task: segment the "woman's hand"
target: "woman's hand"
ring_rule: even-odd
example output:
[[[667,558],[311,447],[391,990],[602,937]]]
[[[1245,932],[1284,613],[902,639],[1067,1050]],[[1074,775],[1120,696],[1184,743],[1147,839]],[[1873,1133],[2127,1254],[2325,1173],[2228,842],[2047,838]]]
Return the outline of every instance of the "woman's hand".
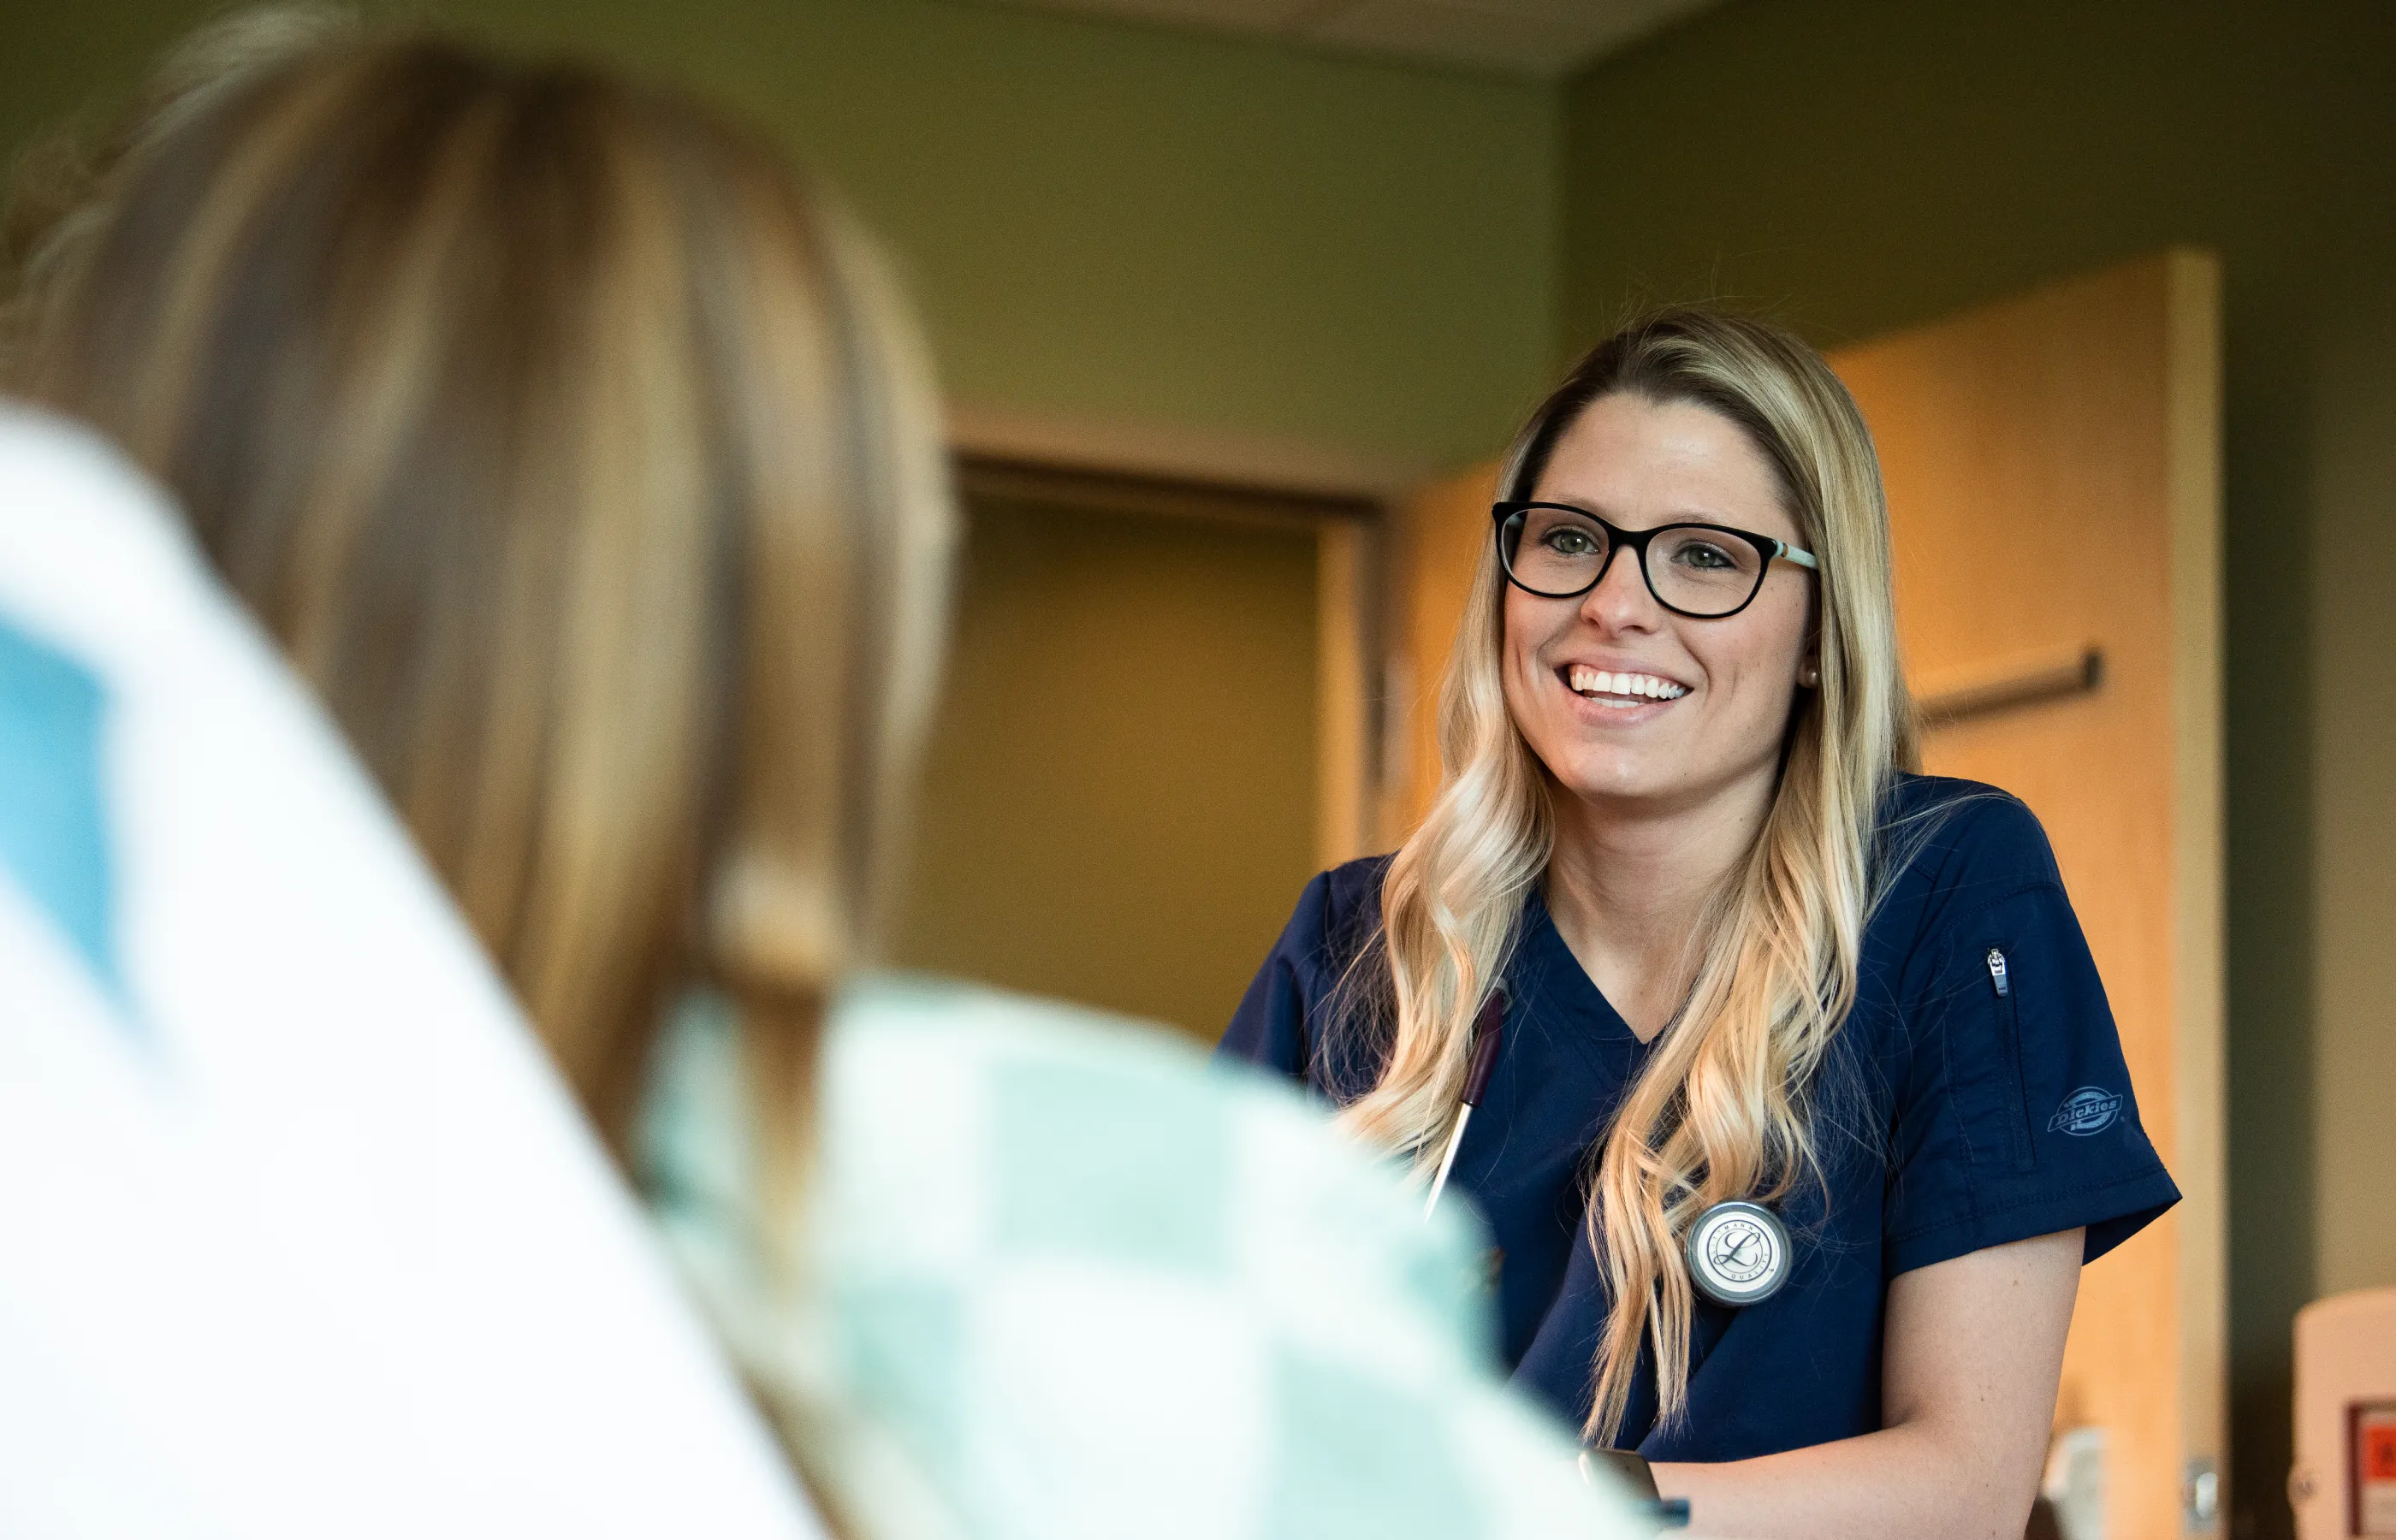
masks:
[[[2077,1228],[1980,1251],[1900,1275],[1890,1284],[1884,1334],[1884,1427],[1879,1432],[1778,1454],[1724,1464],[1663,1464],[1653,1467],[1661,1493],[1691,1499],[1691,1536],[1766,1540],[2021,1540],[2043,1467],[2083,1252],[2083,1231]]]

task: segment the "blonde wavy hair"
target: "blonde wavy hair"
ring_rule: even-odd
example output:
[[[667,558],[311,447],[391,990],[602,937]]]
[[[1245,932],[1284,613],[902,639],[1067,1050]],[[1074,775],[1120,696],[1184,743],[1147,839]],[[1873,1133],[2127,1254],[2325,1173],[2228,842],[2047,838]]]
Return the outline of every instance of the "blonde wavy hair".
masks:
[[[1855,997],[1860,936],[1881,877],[1879,816],[1896,772],[1917,762],[1914,713],[1899,670],[1885,502],[1869,431],[1850,395],[1817,352],[1777,326],[1709,311],[1675,308],[1635,321],[1591,351],[1528,419],[1502,465],[1502,497],[1530,498],[1558,438],[1597,399],[1614,394],[1704,406],[1737,425],[1772,466],[1803,544],[1819,556],[1818,687],[1792,700],[1779,784],[1756,843],[1710,896],[1690,940],[1693,981],[1683,1010],[1658,1038],[1602,1143],[1587,1210],[1590,1239],[1604,1267],[1612,1305],[1595,1361],[1587,1436],[1609,1443],[1619,1432],[1643,1343],[1653,1345],[1664,1422],[1685,1411],[1693,1294],[1680,1243],[1697,1214],[1726,1198],[1777,1201],[1818,1172],[1811,1095],[1831,1038]],[[1376,981],[1334,1020],[1381,1063],[1378,1082],[1342,1109],[1341,1122],[1363,1137],[1432,1162],[1465,1082],[1476,1014],[1502,979],[1528,891],[1543,878],[1553,844],[1552,780],[1510,717],[1502,693],[1503,576],[1493,541],[1485,544],[1439,701],[1443,787],[1425,820],[1396,854],[1383,883],[1381,928],[1357,970]]]
[[[792,1264],[824,1004],[843,975],[875,952],[941,655],[953,516],[928,364],[881,258],[834,201],[755,136],[682,98],[569,63],[511,60],[436,35],[375,35],[334,16],[268,11],[206,30],[169,60],[146,100],[21,248],[6,327],[10,388],[100,428],[176,496],[204,552],[317,690],[500,966],[593,1121],[621,1148],[669,1004],[692,986],[717,986],[733,1001],[765,1139],[755,1218],[769,1255]]]

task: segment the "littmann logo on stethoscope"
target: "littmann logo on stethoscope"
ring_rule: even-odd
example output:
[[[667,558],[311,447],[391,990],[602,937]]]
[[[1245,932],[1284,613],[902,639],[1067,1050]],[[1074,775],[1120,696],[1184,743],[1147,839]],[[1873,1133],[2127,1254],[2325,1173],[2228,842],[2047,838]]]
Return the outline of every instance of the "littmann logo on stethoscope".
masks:
[[[2048,1131],[2085,1137],[2099,1133],[2114,1124],[2123,1105],[2123,1096],[2095,1087],[2083,1087],[2074,1091],[2060,1106],[2050,1122]]]
[[[1710,1275],[1735,1286],[1749,1286],[1770,1270],[1775,1255],[1774,1243],[1760,1225],[1747,1221],[1737,1221],[1718,1227],[1710,1237],[1704,1253]]]
[[[1741,1200],[1715,1204],[1699,1217],[1688,1235],[1684,1250],[1692,1281],[1705,1296],[1725,1307],[1739,1308],[1761,1302],[1777,1291],[1790,1276],[1792,1259],[1788,1232],[1779,1218],[1765,1208]]]

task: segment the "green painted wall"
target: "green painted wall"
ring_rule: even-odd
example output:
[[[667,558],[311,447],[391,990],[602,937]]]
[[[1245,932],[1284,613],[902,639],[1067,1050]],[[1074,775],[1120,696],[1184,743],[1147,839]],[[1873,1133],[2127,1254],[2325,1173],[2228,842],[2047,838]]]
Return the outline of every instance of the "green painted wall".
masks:
[[[940,0],[431,0],[406,12],[450,17],[512,44],[567,46],[688,82],[759,120],[833,177],[902,256],[953,395],[966,401],[1072,417],[1282,436],[1440,464],[1486,454],[1540,383],[1552,353],[1556,92],[1538,86]],[[13,0],[0,29],[0,145],[11,145],[102,93],[126,91],[154,55],[221,0]]]
[[[2225,259],[2231,1285],[2236,1533],[2286,1533],[2288,1321],[2316,1293],[2396,1281],[2396,1218],[2384,1184],[2396,1164],[2396,7],[2367,3],[2279,5],[2216,0],[1739,0],[1586,73],[1567,96],[1561,299],[1564,340],[1589,341],[1634,299],[1733,297],[1774,308],[1826,344],[1860,337],[2176,242],[2210,246]]]

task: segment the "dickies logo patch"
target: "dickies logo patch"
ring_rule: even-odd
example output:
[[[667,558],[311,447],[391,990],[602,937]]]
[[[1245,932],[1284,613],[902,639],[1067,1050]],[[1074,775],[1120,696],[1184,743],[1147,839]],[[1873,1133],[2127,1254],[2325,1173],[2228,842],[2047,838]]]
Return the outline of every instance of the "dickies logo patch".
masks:
[[[2048,1132],[2058,1132],[2076,1136],[2093,1135],[2111,1126],[2117,1119],[2123,1101],[2123,1095],[2095,1087],[2083,1087],[2074,1091],[2059,1107],[2048,1125]]]

